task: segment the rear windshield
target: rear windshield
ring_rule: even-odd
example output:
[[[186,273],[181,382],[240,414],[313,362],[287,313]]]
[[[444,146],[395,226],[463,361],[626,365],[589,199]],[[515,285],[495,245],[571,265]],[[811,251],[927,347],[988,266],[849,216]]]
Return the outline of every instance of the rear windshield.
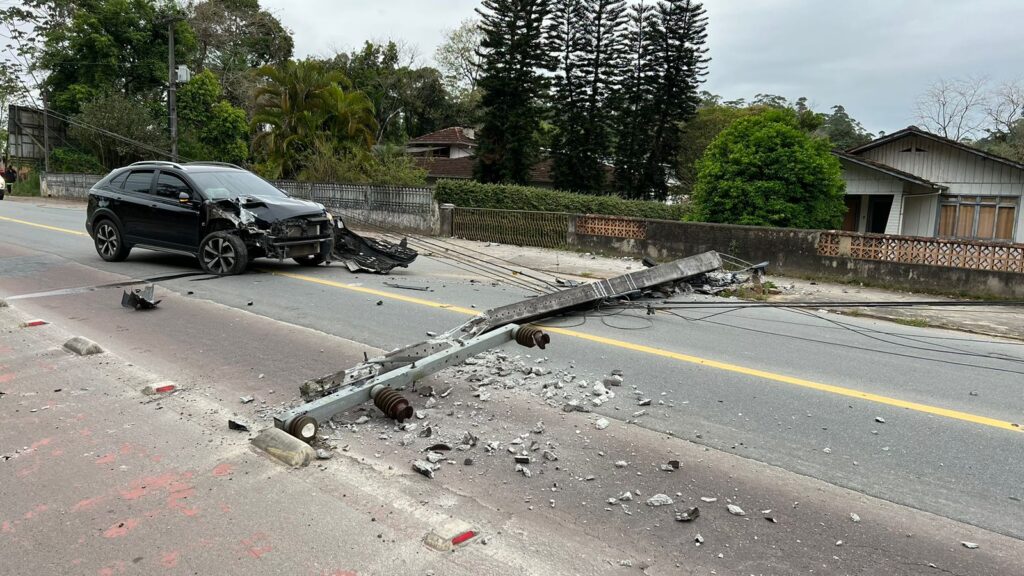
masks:
[[[288,196],[264,180],[251,173],[242,171],[226,171],[222,172],[204,172],[188,174],[205,196],[211,200],[233,199],[242,196],[249,196],[269,198],[278,198]]]

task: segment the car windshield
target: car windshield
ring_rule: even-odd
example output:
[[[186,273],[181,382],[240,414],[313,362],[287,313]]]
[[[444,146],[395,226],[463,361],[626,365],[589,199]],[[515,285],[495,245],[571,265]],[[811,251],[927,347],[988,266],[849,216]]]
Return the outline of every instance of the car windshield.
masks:
[[[241,171],[225,171],[221,172],[202,172],[190,174],[191,178],[209,200],[215,200],[232,199],[241,196],[250,196],[268,198],[277,198],[286,197],[287,195],[259,177],[249,172]]]

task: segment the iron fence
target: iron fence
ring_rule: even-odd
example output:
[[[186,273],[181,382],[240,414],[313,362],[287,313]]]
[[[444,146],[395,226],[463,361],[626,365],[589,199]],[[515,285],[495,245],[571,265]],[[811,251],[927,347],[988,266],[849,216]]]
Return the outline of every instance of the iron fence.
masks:
[[[567,213],[465,208],[455,207],[452,214],[452,234],[456,237],[480,241],[487,241],[513,245],[561,248],[568,246],[568,232],[572,215]]]
[[[275,181],[274,185],[293,196],[318,202],[334,210],[354,209],[431,216],[433,209],[433,191],[428,188],[402,187],[339,184],[335,183],[315,183],[291,181]]]

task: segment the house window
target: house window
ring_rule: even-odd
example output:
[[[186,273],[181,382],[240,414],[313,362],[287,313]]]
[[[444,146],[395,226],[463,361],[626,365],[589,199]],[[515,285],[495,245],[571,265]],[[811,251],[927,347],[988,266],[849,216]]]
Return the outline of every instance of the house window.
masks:
[[[1007,197],[951,196],[942,198],[940,212],[938,236],[942,237],[969,239],[1011,241],[1014,236],[1014,228],[1018,206],[1018,198]]]

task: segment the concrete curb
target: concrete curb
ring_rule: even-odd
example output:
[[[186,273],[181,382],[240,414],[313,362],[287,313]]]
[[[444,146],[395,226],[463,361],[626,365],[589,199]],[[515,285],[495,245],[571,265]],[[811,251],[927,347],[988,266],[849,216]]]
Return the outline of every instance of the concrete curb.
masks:
[[[260,434],[251,440],[253,446],[263,451],[273,458],[290,467],[305,467],[317,456],[311,446],[278,428],[271,427],[263,430]]]
[[[74,337],[66,342],[63,348],[80,356],[87,356],[101,353],[105,351],[96,343],[88,339],[81,337]]]

